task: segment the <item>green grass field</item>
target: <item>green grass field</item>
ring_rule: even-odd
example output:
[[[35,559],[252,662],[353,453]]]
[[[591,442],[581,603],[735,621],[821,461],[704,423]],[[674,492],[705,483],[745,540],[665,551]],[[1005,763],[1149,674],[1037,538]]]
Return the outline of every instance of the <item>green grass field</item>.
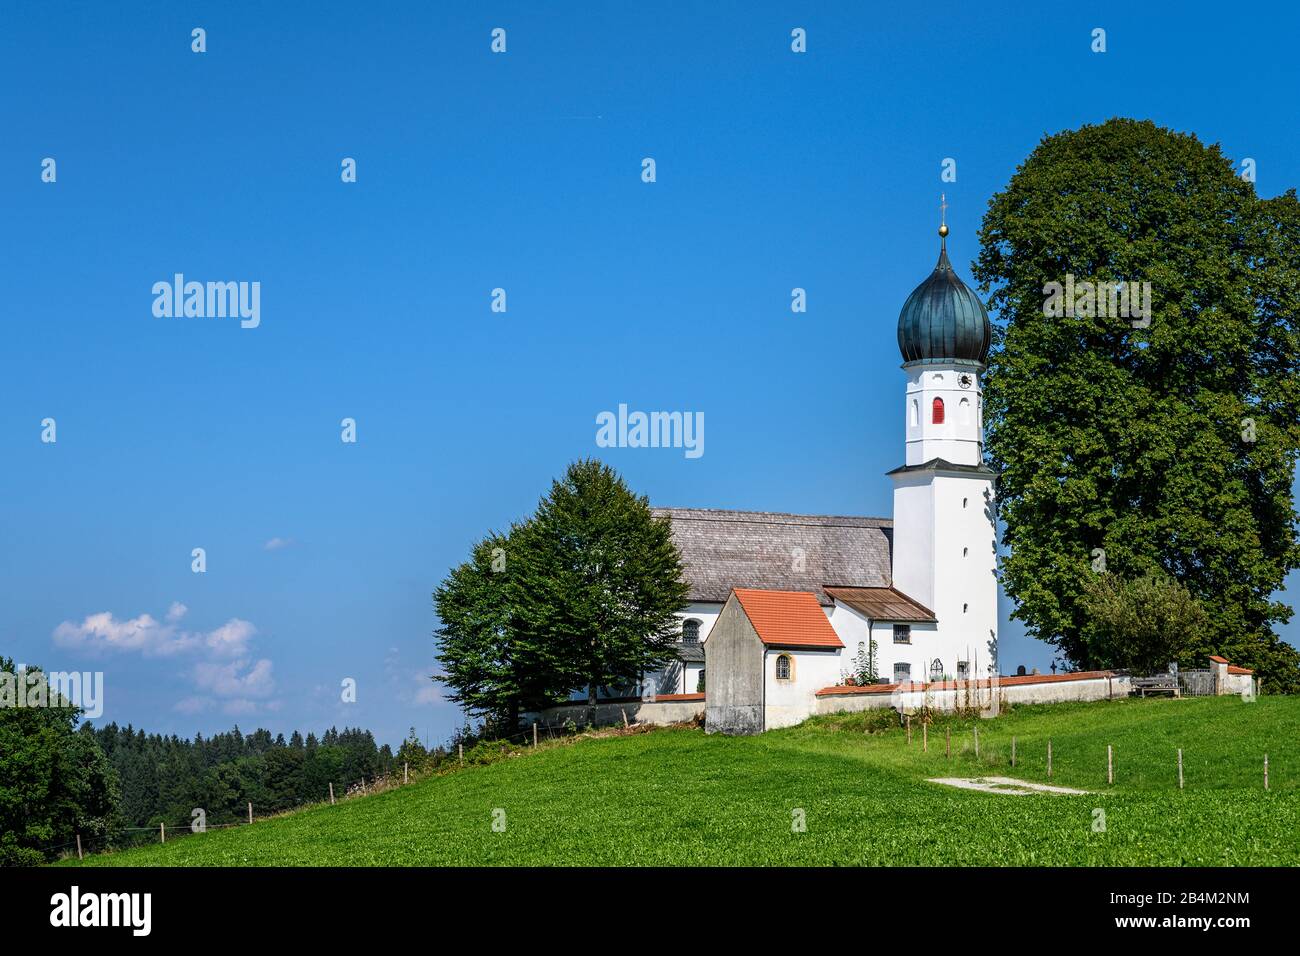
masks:
[[[1300,862],[1300,698],[1212,698],[1024,707],[994,720],[980,721],[980,758],[974,758],[970,720],[932,725],[926,755],[916,727],[910,747],[901,728],[867,734],[865,715],[817,718],[799,727],[748,738],[707,737],[701,730],[672,729],[556,745],[486,766],[468,768],[376,795],[313,808],[242,827],[89,858],[87,865],[176,866],[295,865],[1294,865]],[[1053,741],[1053,783],[1093,790],[1088,796],[1008,795],[962,791],[926,782],[927,777],[997,774],[1044,782],[1047,738]],[[1117,782],[1106,785],[1106,744],[1115,746]],[[1176,748],[1183,747],[1186,789],[1177,788]],[[953,758],[944,759],[944,727],[952,729]],[[803,810],[806,832],[791,832],[795,809]],[[1105,832],[1094,832],[1095,808],[1105,810]],[[1263,790],[1263,755],[1270,757],[1270,791]],[[493,813],[504,809],[505,832],[493,831]],[[1009,768],[1011,735],[1017,736],[1018,766]]]

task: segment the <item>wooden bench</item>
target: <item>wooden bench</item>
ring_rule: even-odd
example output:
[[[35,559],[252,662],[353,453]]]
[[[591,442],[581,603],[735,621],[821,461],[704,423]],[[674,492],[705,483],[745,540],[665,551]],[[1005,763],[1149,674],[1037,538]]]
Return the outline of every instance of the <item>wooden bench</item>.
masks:
[[[1142,697],[1153,695],[1167,695],[1175,697],[1180,697],[1179,681],[1174,674],[1166,674],[1153,677],[1139,678],[1133,678],[1131,682],[1132,691]]]

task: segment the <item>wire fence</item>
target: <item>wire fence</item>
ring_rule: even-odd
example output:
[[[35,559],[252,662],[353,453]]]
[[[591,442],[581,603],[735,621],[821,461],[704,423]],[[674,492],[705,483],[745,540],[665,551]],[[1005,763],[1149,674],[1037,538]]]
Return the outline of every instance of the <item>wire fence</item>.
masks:
[[[582,728],[568,729],[563,725],[549,727],[534,720],[529,728],[512,734],[471,735],[454,743],[455,751],[442,750],[440,760],[423,768],[412,769],[408,762],[388,773],[344,785],[336,792],[332,781],[319,801],[276,809],[259,819],[267,819],[315,806],[332,805],[339,801],[374,794],[459,770],[467,766],[489,762],[501,752],[499,745],[518,743],[528,750],[543,743],[576,738],[588,732]],[[171,842],[212,831],[248,826],[258,821],[254,806],[250,801],[247,805],[247,819],[221,823],[191,820],[176,824],[161,822],[145,826],[117,827],[102,833],[78,833],[70,840],[52,845],[29,848],[48,857],[83,859],[87,855],[128,849],[146,844]],[[464,739],[470,740],[468,765]]]

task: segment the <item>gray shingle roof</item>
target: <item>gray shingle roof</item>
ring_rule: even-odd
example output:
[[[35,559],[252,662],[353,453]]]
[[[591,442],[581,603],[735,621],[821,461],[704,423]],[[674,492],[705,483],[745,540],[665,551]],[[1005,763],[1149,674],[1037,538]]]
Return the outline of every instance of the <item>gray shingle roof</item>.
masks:
[[[706,509],[655,508],[653,513],[671,519],[674,540],[682,555],[691,601],[724,602],[734,587],[810,592],[824,605],[833,603],[822,586],[890,587],[892,520],[872,517],[809,515]]]
[[[678,659],[684,662],[691,663],[702,663],[706,660],[703,645],[699,643],[683,643],[677,644]]]

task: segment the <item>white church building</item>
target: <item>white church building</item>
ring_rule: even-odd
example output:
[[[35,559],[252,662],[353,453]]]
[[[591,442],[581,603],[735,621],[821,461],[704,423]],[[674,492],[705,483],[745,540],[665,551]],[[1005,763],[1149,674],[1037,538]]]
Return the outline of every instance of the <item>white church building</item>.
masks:
[[[854,682],[869,658],[878,683],[982,678],[996,673],[997,601],[994,473],[984,465],[981,381],[992,334],[987,312],[977,296],[956,275],[947,255],[945,225],[937,266],[904,303],[897,325],[905,381],[900,411],[905,416],[906,438],[902,464],[887,474],[893,484],[893,519],[662,507],[654,512],[669,521],[684,564],[690,603],[682,613],[681,660],[649,679],[649,693],[686,701],[703,691],[706,730],[747,734],[798,723],[813,713],[817,692]]]

